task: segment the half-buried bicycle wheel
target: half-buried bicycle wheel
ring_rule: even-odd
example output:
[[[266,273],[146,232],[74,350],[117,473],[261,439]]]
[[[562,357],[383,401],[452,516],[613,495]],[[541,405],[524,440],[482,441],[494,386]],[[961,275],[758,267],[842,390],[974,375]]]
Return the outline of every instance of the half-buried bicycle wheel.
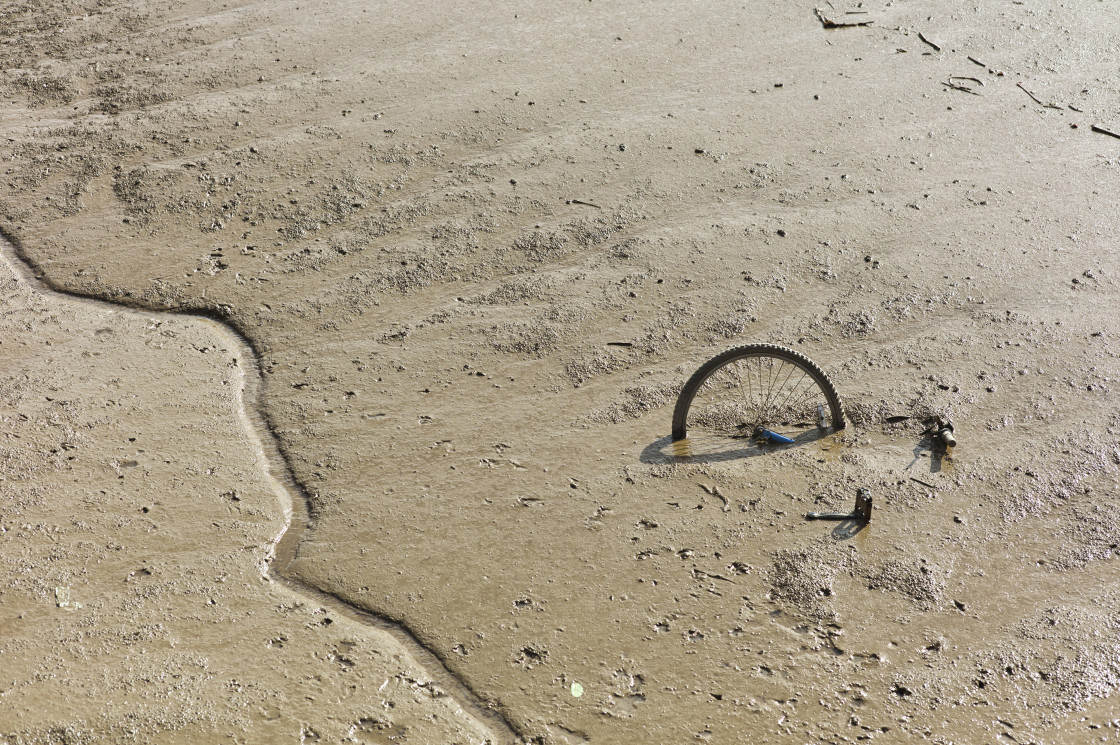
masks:
[[[707,434],[736,438],[766,437],[777,442],[802,441],[816,438],[845,427],[842,404],[833,384],[823,370],[806,356],[785,347],[769,344],[751,344],[730,349],[704,363],[685,384],[678,398],[673,414],[672,437],[674,441],[684,439],[690,431],[703,431]]]

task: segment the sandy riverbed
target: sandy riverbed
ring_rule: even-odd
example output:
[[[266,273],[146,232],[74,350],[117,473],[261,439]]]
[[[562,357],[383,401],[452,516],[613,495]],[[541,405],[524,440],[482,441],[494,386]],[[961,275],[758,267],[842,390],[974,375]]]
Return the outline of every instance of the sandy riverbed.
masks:
[[[142,318],[6,284],[6,448],[0,544],[10,571],[0,604],[5,633],[0,730],[32,740],[59,726],[97,738],[170,739],[220,731],[232,709],[246,741],[316,734],[388,742],[463,742],[520,737],[546,742],[792,742],[923,736],[933,741],[1079,741],[1116,734],[1114,688],[1120,679],[1117,490],[1115,199],[1120,140],[1092,128],[1120,132],[1113,14],[1100,3],[863,4],[858,7],[651,2],[316,4],[303,2],[11,4],[4,15],[6,178],[0,226],[53,288],[153,311],[192,312],[219,319],[251,344],[262,374],[259,412],[311,512],[288,573],[339,602],[399,625],[396,639],[350,618],[317,630],[320,604],[269,583],[260,566],[286,518],[234,401],[236,371],[197,351],[223,337],[204,321],[158,316],[176,335],[154,351]],[[812,446],[732,458],[669,446],[669,416],[678,387],[706,357],[751,340],[790,345],[827,370],[848,405],[849,428]],[[871,488],[878,506],[870,526],[852,536],[801,519],[805,510],[849,508],[857,487]],[[125,433],[157,427],[184,475],[144,470]],[[952,415],[961,445],[947,458],[932,450],[919,419],[933,411]],[[103,710],[128,689],[150,714],[128,730]],[[141,551],[113,573],[89,563],[112,543]],[[165,589],[140,606],[134,572]],[[253,696],[229,681],[252,661]],[[113,385],[128,393],[128,405],[101,411]],[[111,641],[84,641],[78,628],[114,629]],[[139,662],[127,634],[148,627]],[[168,706],[175,674],[193,687]],[[172,503],[182,519],[136,511]],[[376,686],[397,679],[396,709]],[[60,607],[56,585],[84,605]],[[291,640],[275,658],[267,640]]]

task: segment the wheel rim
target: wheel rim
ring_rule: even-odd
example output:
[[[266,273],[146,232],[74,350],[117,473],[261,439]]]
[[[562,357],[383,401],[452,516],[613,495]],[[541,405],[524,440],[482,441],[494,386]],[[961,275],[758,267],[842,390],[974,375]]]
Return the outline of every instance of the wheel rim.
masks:
[[[754,438],[763,430],[771,430],[795,441],[820,437],[822,418],[826,428],[830,426],[830,402],[819,382],[810,370],[792,360],[765,354],[753,354],[732,359],[714,370],[698,387],[689,407],[686,428],[691,432],[731,438]]]

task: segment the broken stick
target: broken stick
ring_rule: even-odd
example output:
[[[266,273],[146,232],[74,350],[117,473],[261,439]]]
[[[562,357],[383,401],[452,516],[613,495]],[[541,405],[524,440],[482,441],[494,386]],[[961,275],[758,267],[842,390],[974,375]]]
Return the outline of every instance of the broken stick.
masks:
[[[918,36],[921,41],[932,47],[935,51],[940,52],[942,48],[937,44],[927,38],[920,32],[918,32]]]
[[[869,26],[874,22],[873,20],[859,21],[838,21],[826,15],[822,9],[816,7],[815,12],[824,29],[848,28],[852,27]],[[865,15],[865,12],[849,12],[845,15]]]
[[[592,207],[598,209],[603,209],[600,205],[595,204],[585,201],[577,199],[571,199],[566,201],[567,204],[573,204],[587,206]]]
[[[1044,103],[1020,83],[1016,83],[1017,87],[1024,91],[1031,99],[1039,105],[1045,107],[1045,108],[1060,109],[1060,107],[1052,103]]]
[[[1097,126],[1098,125],[1091,125],[1091,131],[1103,134],[1116,138],[1120,139],[1120,134],[1119,134]]]
[[[943,81],[942,84],[950,88],[971,94],[979,96],[980,94],[967,87],[958,85],[948,82]]]

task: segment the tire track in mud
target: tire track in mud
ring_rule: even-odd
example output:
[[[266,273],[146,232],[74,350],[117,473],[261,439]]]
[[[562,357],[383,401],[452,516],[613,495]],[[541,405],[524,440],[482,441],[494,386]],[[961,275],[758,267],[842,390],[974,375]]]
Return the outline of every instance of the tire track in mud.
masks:
[[[0,257],[20,279],[38,292],[134,315],[167,315],[203,322],[225,337],[239,353],[238,419],[262,461],[266,478],[283,507],[286,523],[280,534],[274,538],[269,552],[268,577],[308,600],[365,626],[388,634],[404,647],[420,667],[469,714],[489,729],[496,743],[515,745],[525,740],[499,712],[496,705],[485,702],[447,668],[437,655],[418,641],[405,625],[369,612],[288,573],[304,536],[313,526],[309,510],[309,496],[294,478],[260,406],[263,381],[258,355],[246,337],[215,312],[198,309],[180,311],[152,309],[139,302],[115,302],[91,295],[56,288],[44,275],[37,263],[26,255],[17,237],[0,228]]]

